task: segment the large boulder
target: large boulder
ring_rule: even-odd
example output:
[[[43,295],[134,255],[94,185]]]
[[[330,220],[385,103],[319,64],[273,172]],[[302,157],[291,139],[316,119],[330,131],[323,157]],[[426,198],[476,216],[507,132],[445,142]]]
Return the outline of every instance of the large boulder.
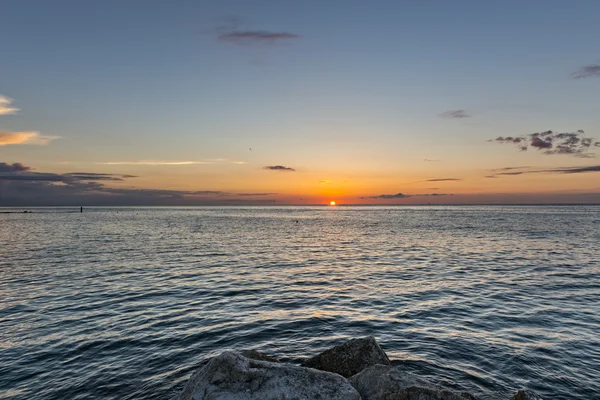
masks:
[[[360,400],[360,395],[344,378],[335,374],[297,366],[250,359],[233,352],[225,352],[211,360],[191,377],[180,395],[180,400]]]
[[[368,368],[349,379],[351,384],[356,388],[364,400],[474,400],[476,399],[467,392],[459,393],[432,384],[407,372],[403,372],[391,366],[380,365],[376,365]]]
[[[305,361],[302,365],[306,367],[337,373],[347,378],[353,376],[369,366],[380,364],[387,365],[391,365],[390,361],[385,353],[379,346],[373,337],[365,337],[367,338],[353,339],[327,350]]]
[[[280,362],[278,359],[256,350],[244,350],[239,353],[243,356],[250,359],[262,361],[275,362],[277,363]]]
[[[530,390],[520,390],[510,399],[513,400],[543,400],[543,398],[534,392]]]

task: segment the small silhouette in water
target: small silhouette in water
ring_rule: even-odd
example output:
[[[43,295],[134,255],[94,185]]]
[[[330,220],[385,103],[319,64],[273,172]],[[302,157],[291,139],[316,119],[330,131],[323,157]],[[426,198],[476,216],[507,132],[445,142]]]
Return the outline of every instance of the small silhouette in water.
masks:
[[[83,211],[83,207],[80,207],[80,213],[84,212]]]

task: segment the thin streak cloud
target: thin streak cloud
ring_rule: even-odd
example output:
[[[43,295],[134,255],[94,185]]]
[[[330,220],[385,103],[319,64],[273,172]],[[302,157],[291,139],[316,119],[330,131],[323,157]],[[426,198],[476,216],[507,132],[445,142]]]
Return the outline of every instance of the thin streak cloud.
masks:
[[[22,132],[18,132],[0,131],[0,146],[15,145],[47,145],[51,141],[56,139],[60,139],[62,137],[56,136],[42,135],[38,132],[28,131]]]
[[[247,30],[241,31],[237,30],[223,33],[218,35],[217,38],[219,41],[232,43],[238,45],[245,45],[258,43],[273,44],[277,42],[301,38],[301,36],[299,35],[287,32],[275,32],[263,30]]]
[[[439,116],[443,118],[454,119],[458,119],[469,118],[470,116],[465,110],[459,109],[461,110],[453,110],[442,113]]]
[[[228,161],[221,159],[215,159],[217,160],[195,161],[155,161],[151,160],[135,161],[126,161],[104,162],[98,162],[94,164],[101,165],[130,165],[153,166],[163,165],[166,166],[191,165],[200,165],[213,164]],[[230,162],[233,164],[247,164],[242,161]]]
[[[0,115],[7,115],[14,114],[21,110],[18,110],[20,109],[13,106],[12,107],[13,99],[10,98],[2,95],[0,95]]]
[[[529,174],[574,174],[589,173],[600,172],[600,165],[591,165],[593,166],[577,167],[562,167],[543,169],[532,169],[528,167],[522,167],[522,170],[514,171],[511,169],[516,169],[519,167],[513,167],[491,170],[494,171],[506,171],[504,172],[497,172],[492,175],[486,176],[486,178],[497,178],[501,176],[515,176]]]
[[[363,197],[361,198],[364,199],[400,199],[414,197],[429,197],[448,196],[452,196],[452,194],[436,193],[415,194],[409,195],[401,193],[398,193],[394,194],[383,194],[375,196]]]
[[[296,170],[293,168],[281,165],[275,165],[273,166],[265,166],[264,169],[274,171],[293,172]]]
[[[595,77],[600,77],[600,65],[596,64],[592,64],[581,67],[578,71],[577,71],[571,74],[572,79],[581,79]]]

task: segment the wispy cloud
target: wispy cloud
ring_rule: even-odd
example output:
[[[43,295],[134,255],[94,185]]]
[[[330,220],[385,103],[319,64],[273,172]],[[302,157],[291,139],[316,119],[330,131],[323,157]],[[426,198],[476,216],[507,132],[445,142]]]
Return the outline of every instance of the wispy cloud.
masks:
[[[214,162],[206,161],[117,161],[115,162],[100,162],[95,164],[104,165],[195,165],[210,164],[214,164]]]
[[[265,166],[264,169],[274,171],[284,171],[291,172],[295,171],[295,169],[290,167],[288,167],[281,165],[274,165],[272,166]]]
[[[82,182],[97,181],[123,181],[123,180],[137,177],[132,175],[112,174],[107,174],[83,172],[69,173],[64,174],[48,173],[30,172],[31,168],[20,163],[16,163],[11,165],[4,163],[0,163],[0,180],[9,181],[27,181],[50,182],[62,182],[68,184],[74,184]]]
[[[439,116],[443,118],[458,119],[469,118],[470,116],[465,110],[459,109],[460,110],[455,110],[447,111],[443,113],[439,114]]]
[[[94,181],[122,181],[125,179],[136,178],[138,177],[134,175],[112,174],[95,173],[83,172],[76,172],[64,174],[65,177],[79,180]]]
[[[453,181],[462,181],[462,179],[456,178],[437,178],[433,179],[429,179],[424,182],[436,182]]]
[[[219,41],[232,43],[238,45],[245,45],[261,43],[266,44],[273,44],[278,42],[291,40],[300,38],[302,36],[287,32],[276,32],[264,30],[235,30],[219,34],[217,37]]]
[[[572,79],[578,79],[596,77],[600,77],[600,65],[596,64],[592,64],[581,67],[578,71],[577,71],[571,74]]]
[[[50,141],[61,138],[58,136],[54,136],[42,135],[38,132],[18,132],[0,131],[0,146],[13,145],[47,145]]]
[[[497,178],[501,176],[515,176],[529,174],[574,174],[587,173],[600,172],[600,165],[591,165],[593,166],[577,167],[562,167],[542,169],[527,167],[510,167],[492,170],[494,174],[485,177],[487,178]],[[505,171],[503,172],[494,172],[496,171]]]
[[[266,193],[238,193],[237,196],[246,197],[252,197],[265,196],[272,195],[276,195],[279,193],[268,192],[264,192]]]
[[[425,162],[437,162],[440,160],[434,159],[424,159]]]
[[[194,161],[163,161],[153,160],[131,161],[122,161],[100,162],[94,163],[100,165],[142,165],[149,166],[164,165],[168,166],[187,165],[198,165],[213,164],[223,162],[228,162],[234,164],[246,164],[242,161],[228,161],[224,159],[212,159],[214,160]]]
[[[0,95],[0,115],[6,115],[18,113],[19,109],[13,106],[12,107],[13,99],[10,98],[2,95]]]
[[[23,163],[17,163],[9,164],[4,162],[0,162],[0,172],[25,172],[30,170],[31,168],[22,164]]]
[[[399,199],[415,197],[427,197],[448,196],[452,196],[452,194],[434,193],[419,194],[415,194],[409,195],[401,193],[397,193],[395,194],[383,194],[375,196],[363,197],[360,198],[365,199]]]
[[[375,196],[364,197],[362,198],[381,199],[398,199],[410,197],[409,195],[406,195],[402,193],[397,193],[395,194],[383,194]]]
[[[557,168],[549,171],[556,173],[573,174],[579,173],[596,172],[600,172],[600,165],[595,166],[579,167],[575,167]]]
[[[494,169],[491,170],[493,171],[504,171],[515,170],[519,170],[531,168],[530,166],[521,166],[517,167],[506,167]]]
[[[268,44],[275,44],[280,42],[293,40],[301,38],[300,35],[284,31],[273,31],[261,29],[249,29],[240,27],[245,24],[242,19],[236,16],[230,16],[221,19],[221,23],[215,30],[217,41],[239,45]]]
[[[536,149],[547,155],[553,155],[557,154],[564,155],[571,155],[581,158],[588,158],[596,156],[589,151],[593,148],[600,147],[600,141],[595,141],[593,138],[585,137],[583,130],[567,133],[560,133],[549,131],[540,132],[514,137],[510,136],[504,137],[501,136],[488,141],[504,144],[510,144],[514,145],[521,151],[526,151],[530,148]]]
[[[320,184],[330,184],[331,182],[331,180],[321,180],[317,182]]]

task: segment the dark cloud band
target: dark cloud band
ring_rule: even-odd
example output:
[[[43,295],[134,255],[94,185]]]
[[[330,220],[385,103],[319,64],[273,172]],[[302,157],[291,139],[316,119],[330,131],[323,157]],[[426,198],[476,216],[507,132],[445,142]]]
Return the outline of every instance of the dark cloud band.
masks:
[[[282,171],[293,172],[296,170],[293,168],[281,165],[274,165],[272,166],[265,166],[264,169],[274,171]]]

